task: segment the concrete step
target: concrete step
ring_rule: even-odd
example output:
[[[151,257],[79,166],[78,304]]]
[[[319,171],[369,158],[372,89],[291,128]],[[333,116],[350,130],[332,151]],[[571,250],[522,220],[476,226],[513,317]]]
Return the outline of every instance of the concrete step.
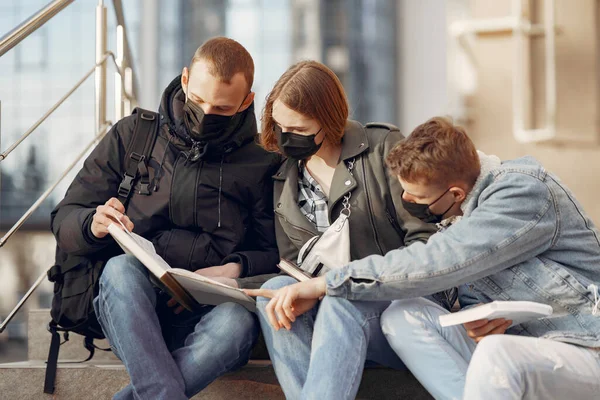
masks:
[[[83,337],[71,333],[69,341],[61,346],[59,356],[60,361],[56,386],[56,399],[79,399],[83,398],[81,390],[85,388],[85,397],[92,399],[109,399],[130,381],[123,365],[112,352],[97,351],[93,359],[86,363],[73,363],[85,359],[89,355],[83,346]],[[50,399],[43,392],[45,366],[51,338],[47,328],[51,313],[46,309],[30,310],[28,321],[28,362],[0,364],[0,399]],[[218,379],[194,399],[262,399],[267,400],[284,398],[270,362],[262,336],[254,349],[251,357],[252,361],[245,368]],[[409,371],[396,371],[384,368],[370,368],[365,370],[358,398],[363,399],[432,399]],[[99,347],[108,348],[108,341],[95,341]]]
[[[28,347],[28,360],[47,360],[50,345],[51,336],[47,329],[48,324],[51,319],[49,309],[30,310],[28,317],[28,327],[27,331]],[[83,337],[71,332],[69,341],[61,345],[59,353],[59,360],[84,360],[88,357],[89,353],[83,346]],[[94,357],[94,361],[118,361],[118,359],[112,352],[96,351]],[[106,340],[93,341],[99,348],[109,348],[110,346]]]
[[[20,363],[0,364],[0,399],[52,399],[79,400],[83,398],[92,399],[111,399],[114,394],[128,384],[129,378],[125,369],[121,363],[110,361],[76,364],[60,364],[57,374],[56,389],[54,396],[44,394],[43,389],[45,369],[45,363],[41,361],[29,361]],[[253,362],[241,370],[223,377],[214,382],[201,393],[193,398],[207,400],[252,398],[270,400],[276,400],[285,399],[274,376],[269,362],[261,362]]]
[[[83,398],[92,399],[109,399],[129,382],[124,366],[119,363],[111,361],[77,364],[60,364],[58,370],[55,396],[43,394],[45,363],[41,361],[30,361],[20,363],[0,364],[0,398],[5,399],[44,399],[79,400]],[[249,399],[272,400],[283,400],[284,396],[278,384],[273,370],[269,361],[251,361],[247,366],[238,371],[226,375],[218,379],[192,399],[215,400]],[[397,371],[381,368],[372,368],[365,371],[357,399],[376,399],[380,400],[393,399],[430,400],[431,398],[408,371]]]
[[[48,324],[50,320],[50,309],[38,309],[29,311],[28,318],[27,336],[28,344],[28,360],[47,360],[51,337],[47,329]],[[59,360],[84,360],[88,357],[89,353],[83,346],[84,337],[71,332],[69,341],[60,346]],[[262,335],[253,349],[250,359],[263,360],[269,360],[267,348]],[[102,361],[107,360],[117,361],[118,359],[112,352],[96,351],[93,359]],[[93,342],[100,348],[110,348],[109,343],[105,340],[97,340]]]

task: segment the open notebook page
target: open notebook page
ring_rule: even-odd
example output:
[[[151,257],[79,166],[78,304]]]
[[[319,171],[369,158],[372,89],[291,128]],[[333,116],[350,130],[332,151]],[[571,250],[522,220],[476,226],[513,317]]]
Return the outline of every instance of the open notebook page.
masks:
[[[141,261],[149,268],[152,268],[147,263],[149,257],[152,261],[152,267],[157,267],[164,271],[170,270],[171,268],[166,261],[165,261],[158,255],[154,246],[150,241],[132,232],[129,232],[123,223],[119,221],[120,226],[123,227],[121,231],[137,245],[146,254],[140,254],[136,251],[128,246],[127,243],[121,243],[118,237],[118,232],[117,236],[113,235],[120,245],[124,245],[124,250],[138,258]],[[161,274],[157,276],[163,275]]]
[[[170,273],[172,274],[184,276],[194,280],[196,280],[208,283],[226,288],[231,289],[235,289],[241,291],[241,290],[209,278],[184,269],[171,269]]]

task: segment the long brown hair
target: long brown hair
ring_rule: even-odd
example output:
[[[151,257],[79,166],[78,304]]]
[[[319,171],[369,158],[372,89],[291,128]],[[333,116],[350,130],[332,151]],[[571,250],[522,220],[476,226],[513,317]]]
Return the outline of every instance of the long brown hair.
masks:
[[[302,61],[291,66],[279,79],[270,93],[267,97],[262,116],[262,133],[260,137],[260,143],[267,151],[279,152],[274,131],[275,122],[272,117],[273,104],[278,99],[291,109],[309,118],[316,120],[325,134],[325,139],[329,144],[338,145],[341,141],[349,112],[348,104],[344,88],[334,72],[324,65],[315,61]]]

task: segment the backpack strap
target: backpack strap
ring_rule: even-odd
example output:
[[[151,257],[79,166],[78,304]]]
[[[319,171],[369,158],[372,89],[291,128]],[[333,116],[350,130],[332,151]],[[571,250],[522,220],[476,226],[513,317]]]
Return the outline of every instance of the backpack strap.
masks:
[[[69,331],[61,328],[52,320],[47,327],[52,336],[46,369],[44,388],[44,393],[49,394],[54,394],[58,362],[59,351],[61,345],[69,341]],[[112,348],[100,348],[94,344],[94,337],[90,336],[84,336],[84,347],[89,351],[89,355],[85,360],[79,361],[72,361],[66,363],[84,363],[91,360],[95,354],[95,350],[108,351],[112,351]],[[60,338],[60,331],[64,332],[65,341],[61,343]]]
[[[137,108],[133,112],[136,116],[136,120],[131,141],[126,151],[124,161],[124,175],[118,189],[118,199],[126,206],[136,180],[139,176],[141,185],[139,194],[150,195],[149,185],[150,183],[147,165],[158,134],[159,113]],[[65,332],[65,341],[68,340],[68,329],[61,329],[54,320],[47,325],[52,337],[48,356],[44,386],[44,394],[54,394],[60,344],[60,331]],[[62,279],[62,274],[80,264],[77,257],[65,265],[55,265],[48,272],[48,279],[53,282]],[[82,362],[89,361],[94,355],[96,349],[110,351],[110,349],[101,349],[93,344],[93,336],[85,335],[84,347],[90,352],[88,358]]]
[[[55,384],[57,369],[58,357],[60,345],[60,336],[58,332],[56,323],[53,321],[49,323],[48,328],[52,336],[51,341],[46,369],[45,379],[44,386],[44,393],[49,394],[54,394],[55,388]]]
[[[124,162],[124,174],[123,179],[118,188],[118,198],[125,206],[130,196],[135,182],[139,175],[141,185],[139,194],[146,195],[150,195],[149,184],[149,174],[147,164],[158,133],[158,126],[159,116],[157,113],[139,108],[135,108],[134,113],[136,116],[136,122],[132,138],[125,155]]]

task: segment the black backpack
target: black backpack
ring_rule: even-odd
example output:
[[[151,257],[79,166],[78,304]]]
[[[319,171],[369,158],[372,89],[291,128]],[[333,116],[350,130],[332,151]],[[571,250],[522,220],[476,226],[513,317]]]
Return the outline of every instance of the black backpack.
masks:
[[[113,256],[121,253],[116,247],[113,251],[102,251],[89,257],[68,255],[57,246],[55,264],[48,272],[48,279],[54,283],[54,292],[51,309],[51,321],[47,327],[52,336],[47,364],[44,388],[44,393],[54,394],[59,351],[60,346],[69,340],[69,332],[76,333],[84,337],[84,346],[89,352],[88,359],[79,362],[89,361],[94,355],[96,349],[110,351],[110,349],[101,349],[94,345],[94,339],[105,339],[104,335],[94,312],[93,301],[98,294],[98,281],[106,262]],[[132,139],[125,154],[123,179],[119,187],[117,196],[126,208],[134,186],[139,179],[140,185],[139,194],[150,195],[149,184],[148,162],[158,133],[159,114],[138,108],[132,112],[137,116]],[[61,344],[60,333],[63,333],[64,340]]]

